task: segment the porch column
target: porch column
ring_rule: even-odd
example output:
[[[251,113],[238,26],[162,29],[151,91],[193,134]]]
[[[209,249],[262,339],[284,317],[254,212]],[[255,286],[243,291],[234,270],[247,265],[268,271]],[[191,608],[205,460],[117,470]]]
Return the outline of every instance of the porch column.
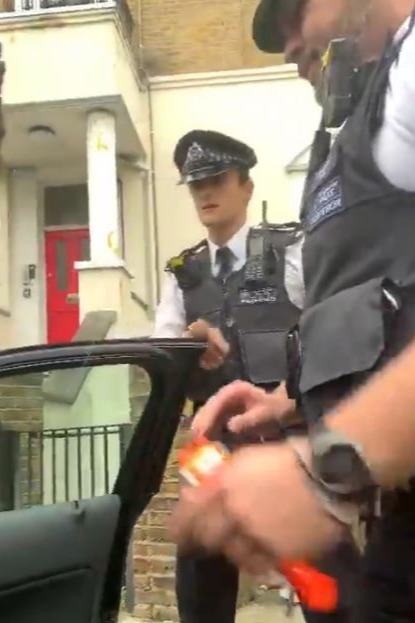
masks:
[[[119,252],[119,243],[120,239],[117,189],[116,138],[115,118],[113,114],[104,110],[96,110],[88,113],[87,126],[87,158],[88,180],[89,218],[90,236],[91,262],[104,265],[120,263]]]
[[[13,346],[20,346],[39,343],[44,341],[45,319],[44,267],[44,252],[42,218],[39,206],[38,182],[35,168],[20,168],[12,171],[10,177],[10,220],[11,268],[10,272],[11,284],[11,304],[13,332],[11,339]],[[29,274],[29,266],[32,266],[32,274]]]

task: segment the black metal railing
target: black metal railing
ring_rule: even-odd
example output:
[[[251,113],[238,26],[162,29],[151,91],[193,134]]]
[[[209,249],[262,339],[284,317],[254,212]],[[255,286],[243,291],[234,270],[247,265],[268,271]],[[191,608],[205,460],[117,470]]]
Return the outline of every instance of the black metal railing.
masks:
[[[66,428],[37,431],[0,431],[0,510],[9,510],[23,507],[82,499],[110,493],[129,443],[133,428],[132,424]]]
[[[68,428],[31,431],[0,430],[0,511],[4,511],[44,504],[76,500],[110,493],[129,444],[133,429],[133,424],[112,425]],[[132,549],[130,545],[123,574],[123,588],[125,595],[125,606],[130,613],[134,608],[134,575],[132,559]]]

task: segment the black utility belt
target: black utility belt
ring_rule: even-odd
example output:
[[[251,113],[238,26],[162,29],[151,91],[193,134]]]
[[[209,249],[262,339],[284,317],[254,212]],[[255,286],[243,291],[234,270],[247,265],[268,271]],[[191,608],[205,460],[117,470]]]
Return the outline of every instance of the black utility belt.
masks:
[[[408,296],[408,291],[387,278],[377,278],[339,292],[304,311],[298,325],[287,335],[287,391],[291,398],[298,399],[302,396],[333,384],[346,378],[362,381],[407,343],[414,331],[413,314],[403,314],[409,300],[415,308],[415,295]]]

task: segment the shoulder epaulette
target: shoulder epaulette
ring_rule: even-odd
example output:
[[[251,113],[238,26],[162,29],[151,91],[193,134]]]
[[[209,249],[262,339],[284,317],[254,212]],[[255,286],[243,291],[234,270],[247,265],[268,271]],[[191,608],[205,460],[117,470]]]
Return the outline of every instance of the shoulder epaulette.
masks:
[[[263,231],[265,235],[269,235],[274,244],[278,247],[285,247],[293,244],[301,238],[303,234],[301,223],[297,222],[289,222],[285,223],[277,224],[271,223],[267,223],[258,227],[253,228],[256,232]]]
[[[174,273],[184,267],[187,259],[192,256],[196,255],[202,251],[207,247],[207,240],[205,239],[192,247],[188,248],[184,250],[177,256],[172,257],[167,261],[165,271]]]
[[[287,236],[287,243],[286,241],[287,246],[293,244],[299,240],[303,235],[303,228],[300,222],[290,222],[288,223],[279,225],[277,231]]]
[[[300,222],[296,222],[292,222],[282,223],[267,223],[264,227],[265,230],[287,233],[296,233],[302,231],[302,226]]]

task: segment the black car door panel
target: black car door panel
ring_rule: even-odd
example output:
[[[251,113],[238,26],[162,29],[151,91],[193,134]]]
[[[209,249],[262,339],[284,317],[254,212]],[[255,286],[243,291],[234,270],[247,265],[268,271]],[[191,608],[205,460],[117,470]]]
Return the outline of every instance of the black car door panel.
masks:
[[[104,579],[103,570],[106,570],[119,515],[120,501],[118,496],[111,495],[79,502],[35,507],[17,511],[0,513],[0,550],[1,554],[0,577],[0,620],[10,623],[33,623],[39,621],[66,623],[81,623],[98,620]]]

